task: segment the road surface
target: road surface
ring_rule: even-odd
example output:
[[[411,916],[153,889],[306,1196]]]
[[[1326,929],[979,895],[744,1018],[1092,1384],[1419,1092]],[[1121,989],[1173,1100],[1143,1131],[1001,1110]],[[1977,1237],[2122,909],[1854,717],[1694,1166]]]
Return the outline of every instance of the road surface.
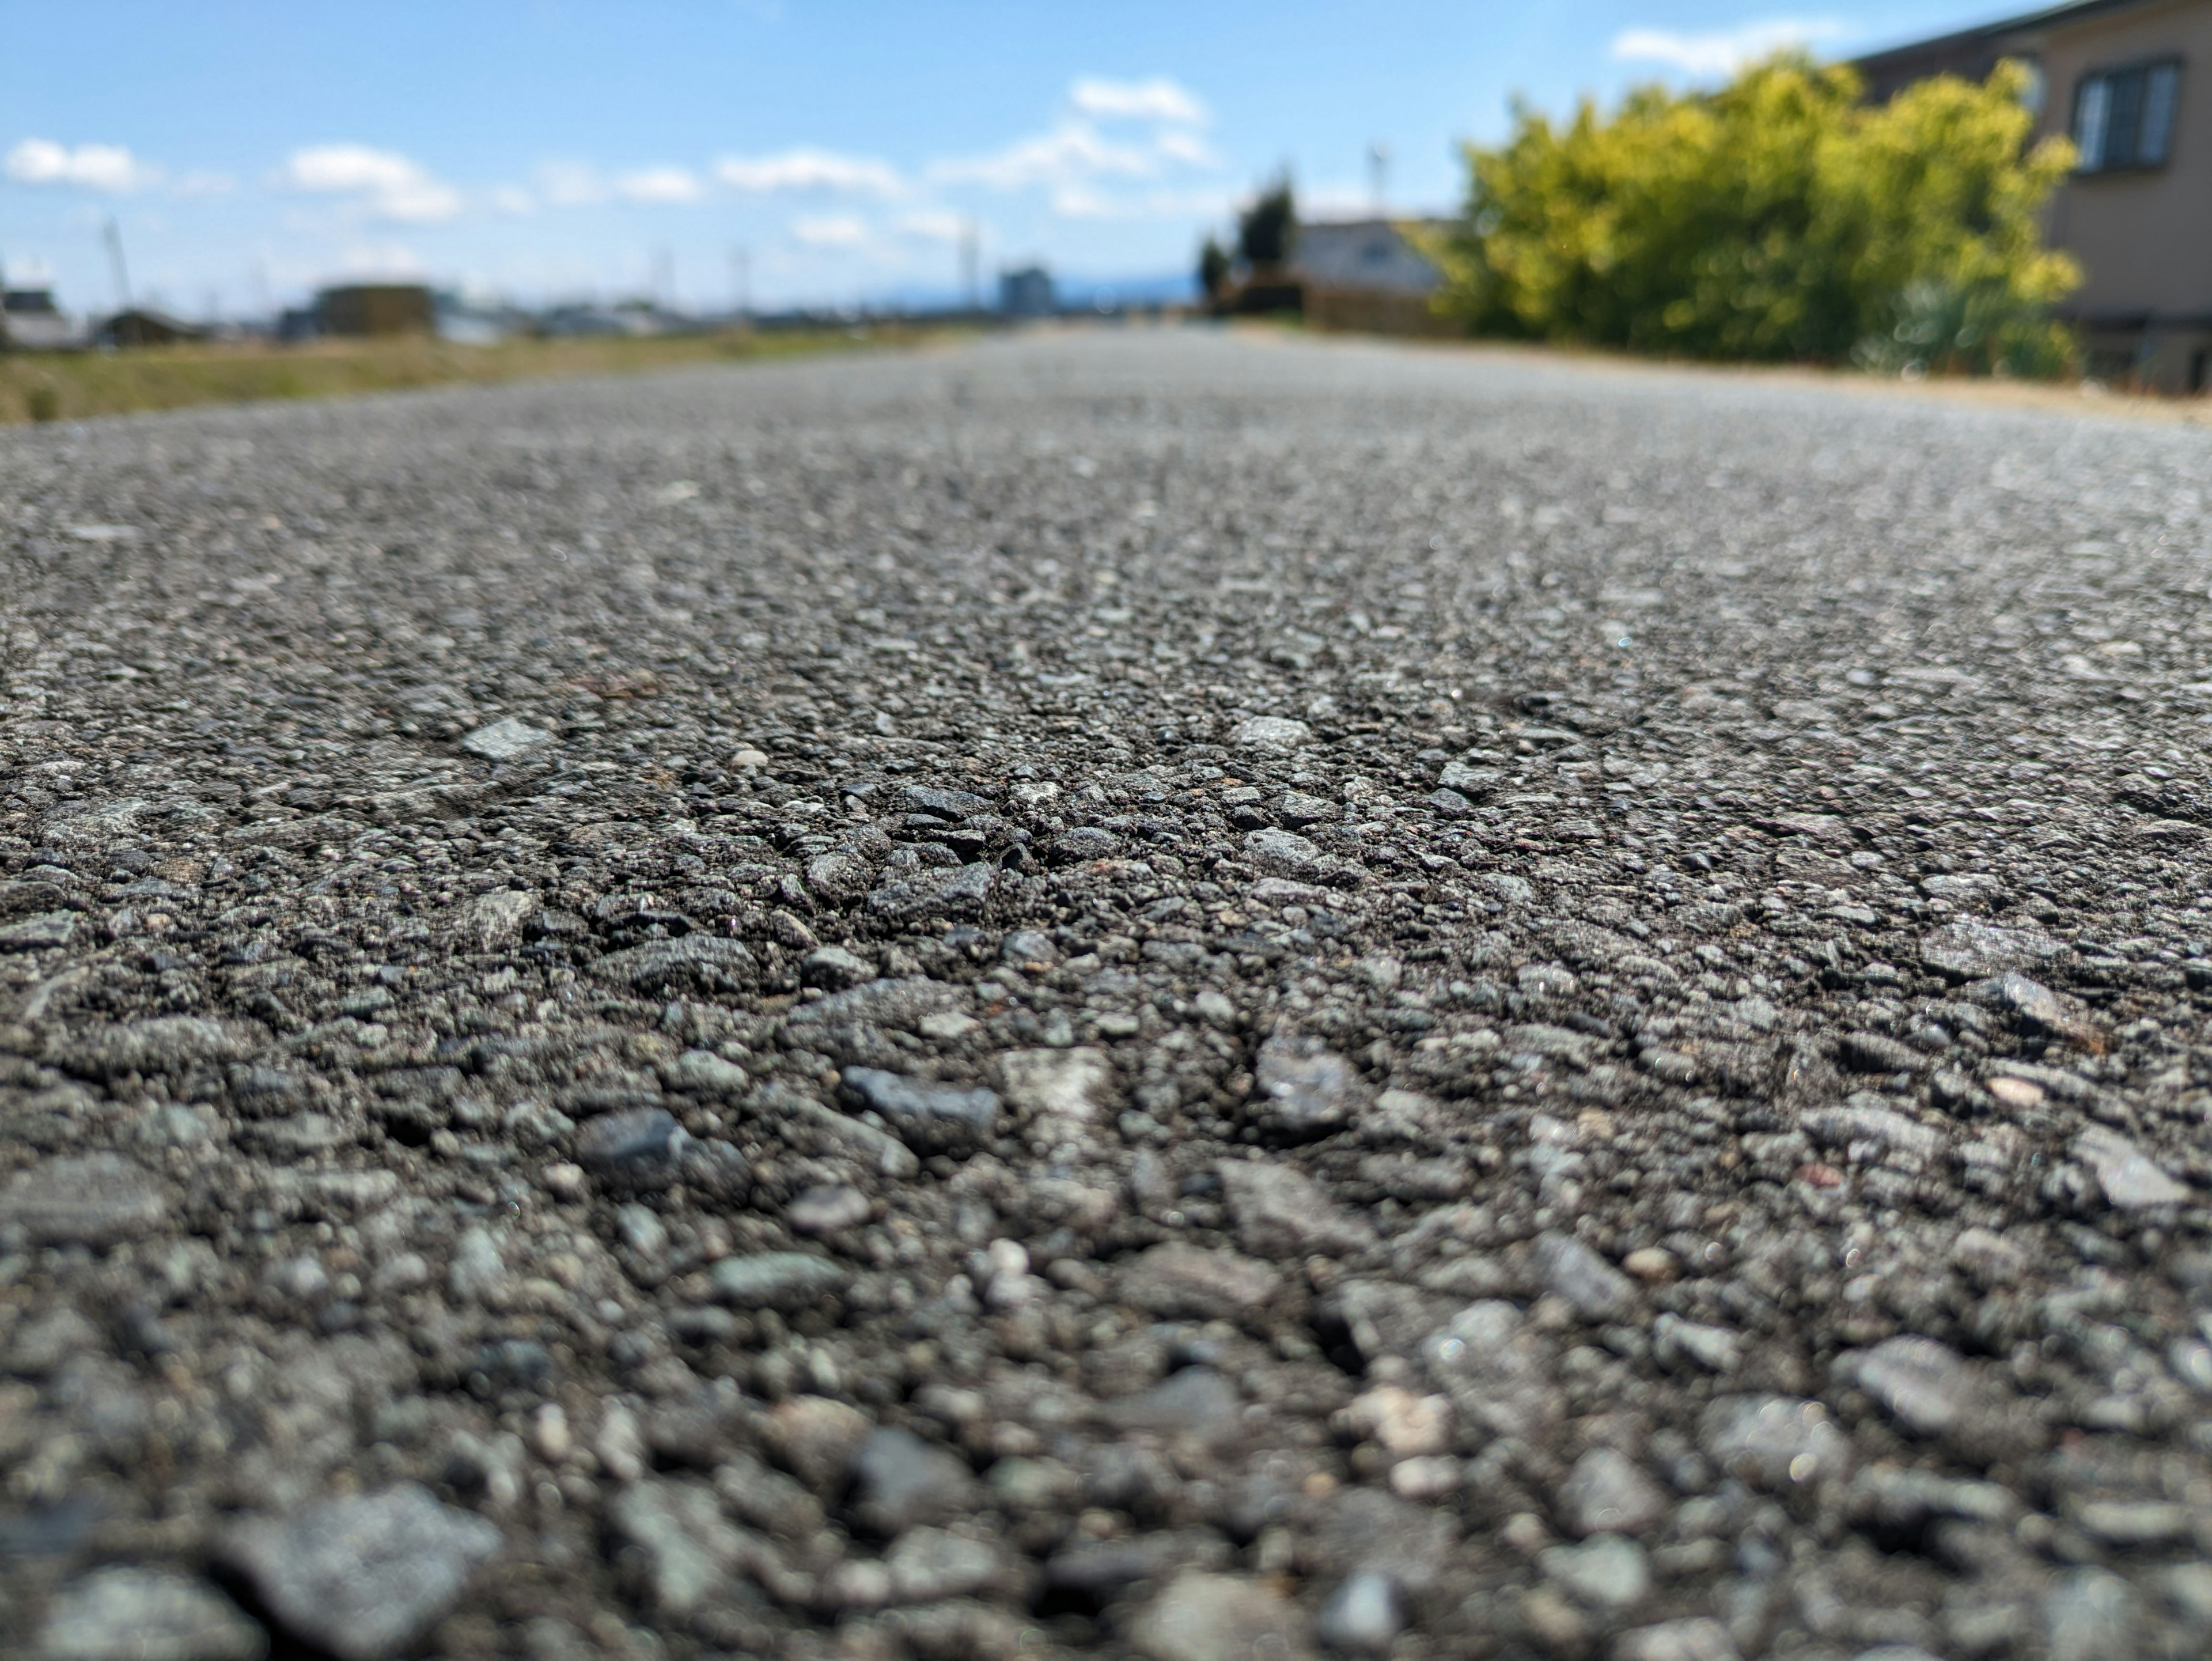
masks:
[[[1249,1657],[2183,1657],[2212,1623],[2212,1192],[2207,621],[2212,435],[1787,382],[1376,344],[1103,329],[848,360],[173,415],[0,435],[0,532],[12,644],[0,717],[0,1623],[31,1652],[249,1658],[275,1635],[341,1656]]]

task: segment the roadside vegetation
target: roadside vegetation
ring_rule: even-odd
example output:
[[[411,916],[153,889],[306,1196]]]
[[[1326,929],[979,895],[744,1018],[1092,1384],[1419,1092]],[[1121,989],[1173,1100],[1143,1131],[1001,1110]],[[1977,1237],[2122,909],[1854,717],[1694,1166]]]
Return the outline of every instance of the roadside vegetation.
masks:
[[[639,372],[700,362],[774,358],[878,344],[912,344],[925,338],[925,331],[877,323],[864,329],[834,328],[632,338],[519,339],[492,345],[462,345],[417,336],[299,344],[209,344],[117,352],[0,354],[0,425],[87,417],[212,404],[328,397],[462,382],[490,383],[526,379]]]
[[[1438,307],[1480,334],[1611,347],[1664,356],[1729,361],[1850,363],[1889,373],[2057,375],[2072,368],[2073,339],[2049,310],[2080,283],[2078,267],[2041,241],[2041,210],[2075,161],[2071,144],[2054,137],[2033,144],[2026,70],[2006,63],[1982,85],[1948,76],[1917,83],[1881,106],[1865,105],[1854,72],[1785,54],[1750,69],[1718,92],[1684,95],[1640,88],[1608,117],[1587,101],[1564,127],[1522,107],[1502,147],[1466,149],[1469,180],[1464,217],[1425,245],[1446,275]]]

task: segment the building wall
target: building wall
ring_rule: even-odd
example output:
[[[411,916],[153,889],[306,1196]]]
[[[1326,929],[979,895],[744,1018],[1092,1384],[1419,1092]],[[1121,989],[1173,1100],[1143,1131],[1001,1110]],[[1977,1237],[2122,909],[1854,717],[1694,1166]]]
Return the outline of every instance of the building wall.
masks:
[[[2155,171],[2075,175],[2060,188],[2051,210],[2050,240],[2072,253],[2084,269],[2085,283],[2066,307],[2081,320],[2099,373],[2130,376],[2171,390],[2203,391],[2212,364],[2198,356],[2212,345],[2212,0],[2174,0],[2174,3],[2130,7],[2046,27],[2037,42],[2048,88],[2041,131],[2066,135],[2074,119],[2075,88],[2084,74],[2156,58],[2178,57],[2183,64],[2169,161]]]

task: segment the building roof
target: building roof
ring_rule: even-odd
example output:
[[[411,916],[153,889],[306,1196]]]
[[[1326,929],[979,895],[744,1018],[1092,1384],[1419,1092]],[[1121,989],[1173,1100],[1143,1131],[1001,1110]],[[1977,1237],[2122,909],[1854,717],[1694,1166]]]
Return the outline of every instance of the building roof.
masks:
[[[2157,0],[2068,0],[2067,3],[2047,6],[1949,33],[1905,43],[1860,56],[1851,62],[1867,81],[1870,94],[1881,97],[1911,80],[1948,71],[1981,79],[2002,58],[2018,51],[2033,49],[2036,36],[2051,27],[2089,19],[2100,14],[2130,10]]]
[[[1442,279],[1435,266],[1406,239],[1399,222],[1380,217],[1344,222],[1300,222],[1291,262],[1291,273],[1302,281],[1319,286],[1417,295],[1433,293]]]

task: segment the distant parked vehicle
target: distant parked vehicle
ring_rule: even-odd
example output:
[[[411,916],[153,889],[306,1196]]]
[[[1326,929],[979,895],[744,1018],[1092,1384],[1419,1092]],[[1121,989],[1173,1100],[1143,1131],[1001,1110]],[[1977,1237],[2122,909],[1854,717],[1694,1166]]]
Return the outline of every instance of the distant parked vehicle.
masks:
[[[50,288],[7,289],[0,295],[0,348],[18,350],[82,350],[90,344],[82,323],[59,310]]]

